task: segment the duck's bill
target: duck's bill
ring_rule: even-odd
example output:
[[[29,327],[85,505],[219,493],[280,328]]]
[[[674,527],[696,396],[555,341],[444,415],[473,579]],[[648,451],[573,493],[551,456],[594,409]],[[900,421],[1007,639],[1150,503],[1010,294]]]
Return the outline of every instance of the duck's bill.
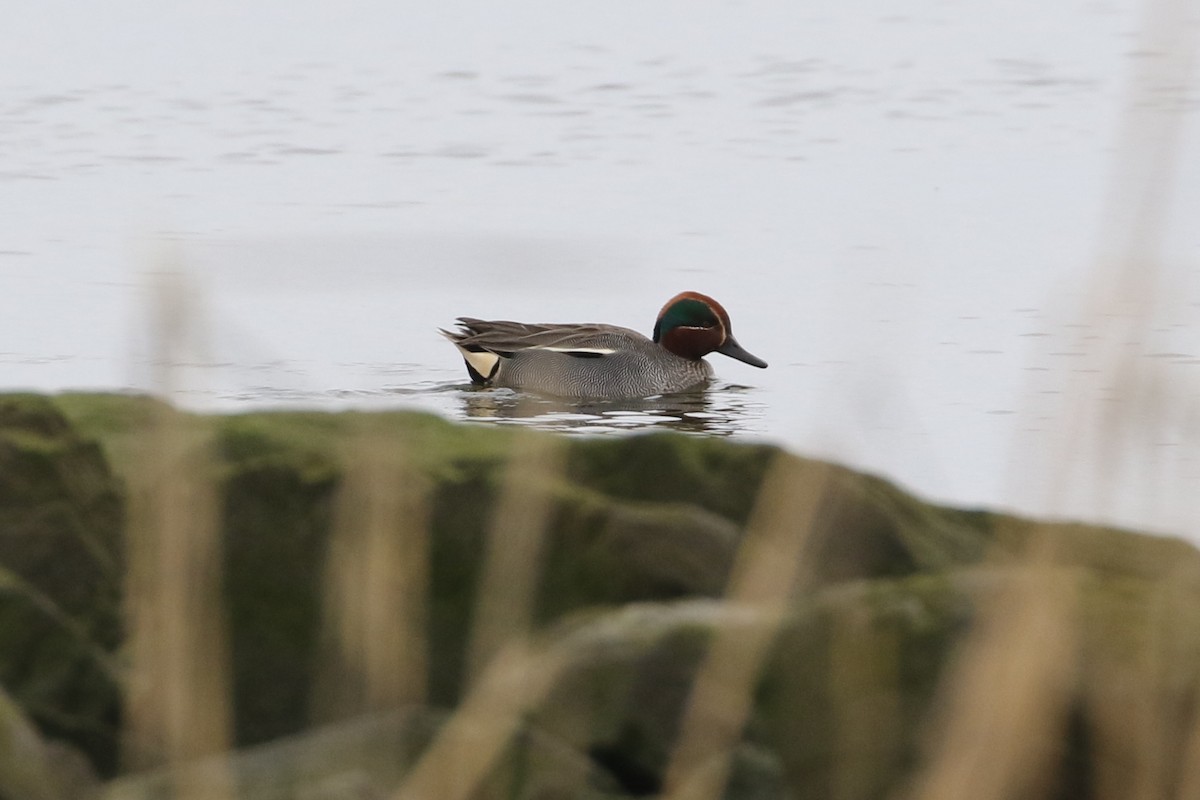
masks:
[[[726,339],[725,343],[715,351],[758,368],[765,368],[769,365],[764,361],[750,353],[740,346],[736,340],[731,336]]]

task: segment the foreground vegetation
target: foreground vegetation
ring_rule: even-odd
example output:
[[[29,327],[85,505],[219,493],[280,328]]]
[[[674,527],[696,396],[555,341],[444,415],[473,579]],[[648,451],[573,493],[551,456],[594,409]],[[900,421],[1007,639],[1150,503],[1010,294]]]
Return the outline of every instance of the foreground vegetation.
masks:
[[[0,797],[624,797],[650,795],[771,798],[1186,797],[1200,790],[1200,553],[1181,541],[930,505],[881,480],[760,446],[671,434],[572,441],[522,430],[454,424],[420,413],[273,413],[197,418],[143,397],[5,395],[0,407]]]

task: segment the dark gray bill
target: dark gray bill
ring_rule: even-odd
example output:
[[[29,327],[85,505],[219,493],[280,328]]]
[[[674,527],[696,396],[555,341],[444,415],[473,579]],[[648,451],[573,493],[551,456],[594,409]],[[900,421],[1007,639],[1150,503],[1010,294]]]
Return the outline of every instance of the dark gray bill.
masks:
[[[729,336],[722,345],[715,351],[730,357],[759,368],[765,368],[769,365],[764,361],[753,355],[741,347],[733,337]]]

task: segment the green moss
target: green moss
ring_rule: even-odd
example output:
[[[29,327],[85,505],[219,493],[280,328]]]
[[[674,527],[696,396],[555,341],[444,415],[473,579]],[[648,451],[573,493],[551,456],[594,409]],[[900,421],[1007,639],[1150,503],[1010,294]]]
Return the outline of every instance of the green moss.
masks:
[[[452,475],[438,484],[431,499],[432,526],[431,537],[431,573],[432,579],[428,642],[432,661],[440,666],[430,673],[430,689],[432,702],[449,707],[457,702],[462,687],[464,663],[464,646],[474,610],[489,515],[494,502],[498,477],[486,464],[464,459],[456,464]]]
[[[752,509],[758,486],[777,449],[758,445],[731,445],[723,441],[663,433],[627,437],[598,439],[576,444],[570,454],[568,477],[573,482],[615,498],[654,503],[692,503],[735,522],[744,523]]]
[[[231,471],[224,484],[224,584],[230,639],[234,654],[233,679],[238,741],[249,745],[299,731],[309,722],[308,705],[315,674],[323,567],[330,527],[331,500],[335,485],[331,476],[318,477],[274,464],[257,462]]]
[[[431,561],[428,636],[432,704],[450,709],[462,694],[463,651],[476,603],[481,563],[508,457],[517,437],[543,435],[509,427],[457,424],[419,413],[255,413],[221,416],[178,414],[149,398],[111,395],[0,396],[0,681],[45,733],[77,743],[106,774],[114,770],[118,699],[114,651],[118,646],[125,477],[135,474],[151,433],[165,418],[211,443],[221,500],[224,601],[228,615],[238,744],[265,742],[308,729],[319,652],[325,564],[343,474],[380,441],[397,448],[429,493]],[[892,795],[916,763],[919,736],[949,654],[970,628],[976,605],[1004,584],[1031,544],[1042,544],[1080,580],[1080,698],[1116,704],[1101,714],[1082,704],[1072,714],[1063,785],[1080,785],[1100,720],[1140,707],[1176,710],[1158,717],[1173,740],[1186,741],[1200,697],[1200,554],[1180,541],[1083,526],[1043,525],[987,512],[953,510],[920,501],[886,481],[834,467],[817,549],[805,556],[814,582],[794,600],[755,695],[754,713],[734,756],[739,791],[810,797],[874,798]],[[552,641],[572,651],[572,668],[530,724],[568,747],[565,762],[603,767],[627,793],[657,791],[694,670],[715,630],[755,624],[753,615],[718,604],[738,545],[777,448],[661,433],[643,436],[566,440],[566,474],[544,486],[553,504],[536,603],[536,620]],[[503,781],[515,797],[535,767],[514,760]],[[1000,567],[976,569],[990,555]]]
[[[905,562],[899,568],[887,570],[881,574],[895,575],[906,574],[918,571],[941,570],[982,561],[991,538],[991,515],[985,512],[959,511],[923,502],[890,483],[871,476],[855,476],[855,494],[850,504],[872,511],[877,524],[887,525],[893,540],[905,554]]]
[[[96,441],[102,449],[113,471],[122,478],[128,476],[137,455],[139,444],[157,417],[169,409],[161,402],[142,395],[88,394],[55,395],[53,402],[82,438]]]
[[[0,683],[44,731],[82,746],[101,768],[112,768],[116,755],[117,677],[113,655],[120,642],[119,603],[122,570],[121,529],[123,522],[121,489],[95,443],[80,437],[55,405],[45,398],[28,395],[0,395],[0,575]]]
[[[538,617],[545,623],[573,610],[591,606],[703,596],[715,597],[723,593],[740,531],[729,521],[689,504],[673,503],[620,502],[587,490],[565,489],[559,493],[546,567],[543,574]]]

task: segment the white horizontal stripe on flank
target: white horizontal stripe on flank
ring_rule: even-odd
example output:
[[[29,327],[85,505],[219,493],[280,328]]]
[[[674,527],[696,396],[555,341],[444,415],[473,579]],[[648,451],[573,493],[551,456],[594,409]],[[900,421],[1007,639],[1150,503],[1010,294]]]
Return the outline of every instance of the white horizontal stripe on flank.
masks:
[[[612,348],[590,347],[560,347],[546,346],[534,348],[535,349],[545,350],[555,352],[606,355],[618,352]]]

